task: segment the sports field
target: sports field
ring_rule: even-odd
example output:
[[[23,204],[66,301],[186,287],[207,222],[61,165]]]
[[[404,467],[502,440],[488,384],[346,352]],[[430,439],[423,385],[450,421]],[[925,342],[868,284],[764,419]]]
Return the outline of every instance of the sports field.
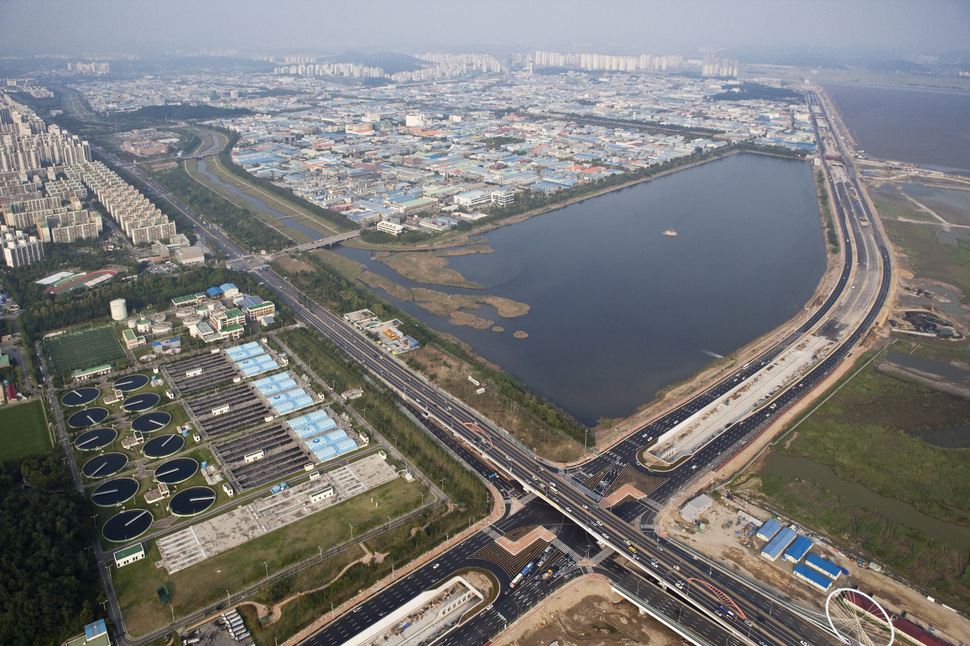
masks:
[[[44,408],[41,401],[36,400],[29,402],[10,405],[0,408],[0,459],[18,459],[33,455],[46,453],[51,447]]]
[[[46,338],[44,342],[55,373],[70,372],[116,361],[125,357],[124,352],[114,333],[110,327],[105,327],[72,333],[68,333],[55,337]]]

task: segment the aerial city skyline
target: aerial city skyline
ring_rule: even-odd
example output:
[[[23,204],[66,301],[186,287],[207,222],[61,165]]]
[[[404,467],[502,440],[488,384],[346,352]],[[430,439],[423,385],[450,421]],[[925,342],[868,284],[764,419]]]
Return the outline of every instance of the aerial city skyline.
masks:
[[[162,4],[142,1],[122,3],[100,0],[55,4],[58,11],[43,11],[45,5],[31,0],[12,0],[0,6],[0,53],[6,55],[194,52],[200,49],[229,49],[247,53],[304,51],[338,53],[346,49],[503,53],[547,48],[565,51],[589,51],[591,47],[612,55],[646,52],[691,55],[705,48],[730,49],[733,59],[797,54],[822,60],[858,54],[910,57],[914,55],[965,56],[970,7],[958,0],[932,0],[923,2],[862,0],[848,4],[829,0],[809,3],[765,0],[689,0],[685,2],[610,0],[594,4],[577,0],[513,2],[502,0],[484,5],[436,0],[404,2],[387,0],[314,2],[303,0],[269,4],[252,0],[217,0],[201,3],[178,0]]]

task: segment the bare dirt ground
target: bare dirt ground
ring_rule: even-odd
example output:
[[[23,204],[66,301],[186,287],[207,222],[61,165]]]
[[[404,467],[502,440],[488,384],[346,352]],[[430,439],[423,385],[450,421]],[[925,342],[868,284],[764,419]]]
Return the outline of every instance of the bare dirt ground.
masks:
[[[288,256],[281,256],[275,260],[284,270],[291,274],[303,272],[314,272],[314,267],[308,263]]]
[[[477,393],[478,386],[467,380],[477,372],[454,357],[431,345],[422,347],[407,355],[409,364],[418,368],[424,375],[434,375],[434,382],[445,390],[482,413],[486,417],[541,454],[555,460],[573,460],[581,454],[582,446],[577,442],[552,429],[522,406],[506,397],[489,383],[484,394]]]
[[[647,615],[641,615],[637,607],[613,594],[605,577],[591,575],[573,581],[538,605],[492,643],[496,646],[547,646],[557,641],[560,646],[607,646],[635,644],[654,646],[673,646],[685,643],[682,639]]]
[[[448,260],[442,255],[432,252],[379,252],[372,255],[373,259],[384,264],[398,272],[406,278],[428,284],[463,287],[475,289],[481,289],[480,285],[467,280],[458,272],[448,267]],[[466,253],[473,253],[473,249],[468,249]]]
[[[707,527],[702,532],[682,522],[677,511],[664,516],[662,528],[669,538],[677,541],[733,570],[740,577],[757,581],[759,586],[772,588],[776,595],[823,613],[826,595],[792,576],[793,564],[785,562],[780,558],[774,563],[759,555],[764,543],[733,533],[745,526],[745,520],[741,525],[723,526],[729,521],[736,521],[740,513],[746,519],[757,519],[759,524],[771,516],[768,512],[736,497],[732,501],[722,500],[716,501],[711,510],[702,517]],[[840,577],[832,588],[858,586],[860,590],[872,596],[889,612],[899,614],[906,610],[909,619],[926,627],[935,626],[938,635],[954,644],[964,642],[970,634],[970,620],[928,599],[922,593],[884,574],[860,567],[826,546],[817,542],[813,550],[849,571],[849,575]],[[786,524],[785,518],[778,521]]]

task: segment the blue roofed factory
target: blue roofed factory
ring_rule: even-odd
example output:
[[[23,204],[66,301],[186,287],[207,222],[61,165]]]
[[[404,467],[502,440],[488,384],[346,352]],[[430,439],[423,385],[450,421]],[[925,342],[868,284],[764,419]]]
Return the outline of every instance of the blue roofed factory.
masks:
[[[765,547],[761,552],[762,556],[774,561],[796,537],[796,532],[788,526],[781,529],[769,543]]]
[[[824,575],[803,564],[797,564],[794,569],[794,575],[799,578],[806,581],[816,587],[823,591],[827,591],[832,584],[832,581]]]
[[[765,541],[770,541],[781,528],[781,526],[779,522],[773,519],[768,519],[757,532],[756,537]]]
[[[805,564],[810,567],[834,580],[838,578],[842,573],[842,569],[837,565],[816,554],[809,554],[805,559]]]
[[[813,545],[813,541],[804,536],[797,536],[794,541],[784,554],[784,560],[791,561],[797,564],[806,555]]]

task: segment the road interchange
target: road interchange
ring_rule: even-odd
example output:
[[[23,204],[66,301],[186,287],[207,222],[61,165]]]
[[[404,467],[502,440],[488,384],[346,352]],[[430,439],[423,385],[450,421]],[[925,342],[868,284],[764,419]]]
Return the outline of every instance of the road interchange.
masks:
[[[862,194],[850,164],[846,162],[844,180],[830,172],[830,187],[835,198],[836,216],[844,240],[842,269],[833,292],[803,324],[735,372],[673,410],[647,424],[589,462],[572,469],[557,470],[461,402],[438,390],[324,309],[311,302],[303,305],[292,286],[267,268],[253,271],[280,294],[301,318],[340,346],[350,357],[399,394],[403,401],[459,438],[482,457],[520,483],[526,491],[535,492],[602,543],[631,560],[631,570],[639,569],[663,585],[669,585],[671,572],[714,586],[724,585],[743,616],[761,617],[750,639],[752,626],[745,624],[744,639],[796,646],[808,635],[817,641],[831,639],[818,632],[818,624],[783,606],[759,590],[710,565],[706,570],[692,566],[693,557],[673,544],[664,550],[640,529],[649,528],[656,513],[691,482],[726,461],[737,447],[744,445],[829,376],[844,361],[873,326],[888,295],[891,267],[888,249],[877,227],[864,224],[875,222],[866,202],[852,198]],[[775,405],[760,408],[725,429],[687,459],[668,470],[654,471],[640,465],[635,456],[643,447],[644,436],[658,436],[703,407],[722,398],[740,383],[753,379],[785,351],[825,325],[838,343],[814,366],[770,401]],[[589,474],[612,464],[626,463],[663,483],[623,519],[600,505],[570,473],[581,469]],[[715,594],[694,598],[676,587],[667,589],[712,612],[722,604]],[[811,105],[821,106],[818,96],[808,93]],[[647,559],[657,559],[653,569]],[[640,527],[629,524],[638,518]],[[845,161],[850,157],[840,149]]]
[[[302,321],[339,346],[348,356],[400,396],[401,400],[439,432],[448,433],[466,448],[466,460],[476,460],[501,470],[528,492],[534,493],[599,542],[627,559],[627,577],[650,582],[666,594],[683,600],[728,633],[748,642],[798,645],[809,635],[812,643],[832,642],[832,636],[819,633],[817,618],[805,617],[758,588],[712,565],[696,561],[694,555],[673,544],[661,545],[652,531],[656,514],[699,479],[719,467],[837,369],[872,328],[888,295],[891,267],[888,250],[859,185],[850,157],[832,127],[824,124],[833,134],[835,151],[842,155],[844,167],[826,169],[843,246],[843,263],[834,288],[822,304],[802,324],[735,371],[667,413],[655,418],[592,460],[565,469],[549,464],[467,405],[435,387],[335,315],[302,295],[293,285],[264,265],[250,268]],[[824,355],[800,376],[732,422],[667,470],[653,470],[641,464],[637,456],[650,440],[671,432],[682,422],[724,399],[742,384],[752,383],[783,354],[804,341],[808,335],[826,335],[833,342]],[[583,485],[584,478],[599,472],[613,479],[628,467],[661,482],[648,495],[610,509],[598,504],[604,496]],[[135,167],[127,167],[159,197],[171,203],[232,259],[250,255],[218,229],[204,226],[197,214]],[[741,617],[755,617],[761,620],[746,625],[727,618],[712,619],[723,601],[711,588],[721,590],[735,603]],[[825,119],[823,102],[814,91],[807,92],[813,119]],[[816,124],[821,157],[827,152]],[[679,581],[691,581],[684,589],[675,585]]]

